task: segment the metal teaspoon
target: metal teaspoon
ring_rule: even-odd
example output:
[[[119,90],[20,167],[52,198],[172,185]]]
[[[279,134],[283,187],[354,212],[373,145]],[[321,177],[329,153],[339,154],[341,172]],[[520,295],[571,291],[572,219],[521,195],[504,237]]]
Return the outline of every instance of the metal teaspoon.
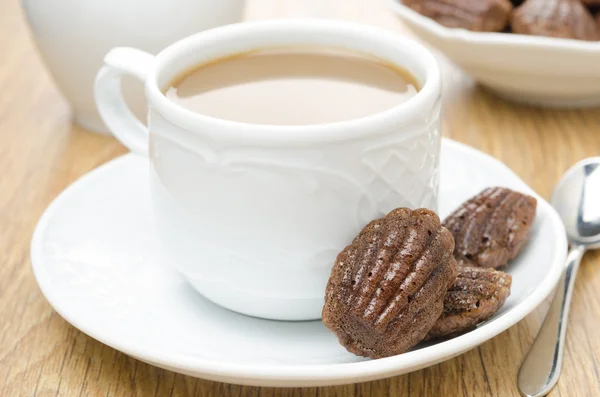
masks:
[[[587,250],[600,248],[600,157],[594,157],[580,161],[568,170],[555,188],[551,202],[563,221],[571,248],[567,257],[565,271],[558,284],[555,295],[545,319],[535,340],[520,369],[518,377],[518,387],[523,396],[533,397],[544,396],[554,387],[560,374],[563,358],[563,350],[569,311],[577,270],[584,254]]]

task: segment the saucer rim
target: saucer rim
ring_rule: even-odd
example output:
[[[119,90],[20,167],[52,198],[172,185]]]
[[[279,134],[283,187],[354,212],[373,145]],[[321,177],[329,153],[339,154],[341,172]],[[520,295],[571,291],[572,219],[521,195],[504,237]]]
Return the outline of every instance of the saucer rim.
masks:
[[[221,362],[199,357],[190,357],[180,354],[168,354],[131,340],[107,340],[97,328],[88,327],[61,308],[44,265],[43,243],[45,232],[64,198],[82,189],[95,180],[96,174],[118,167],[132,157],[144,157],[137,154],[130,153],[112,160],[90,171],[71,184],[56,197],[44,212],[37,224],[31,242],[31,266],[40,290],[54,310],[69,323],[89,336],[119,351],[153,365],[203,378],[241,384],[267,386],[319,386],[352,383],[378,379],[412,371],[449,359],[478,346],[514,325],[539,306],[555,287],[562,273],[567,252],[567,243],[565,230],[559,216],[549,203],[532,190],[526,183],[502,162],[470,146],[445,138],[442,143],[442,157],[445,148],[451,147],[457,151],[467,152],[490,167],[502,168],[520,183],[525,191],[538,199],[538,209],[547,216],[553,226],[556,243],[554,247],[553,261],[547,275],[531,294],[511,310],[470,332],[455,338],[413,351],[386,358],[348,363],[326,364],[278,365],[267,364],[251,365],[228,362]]]

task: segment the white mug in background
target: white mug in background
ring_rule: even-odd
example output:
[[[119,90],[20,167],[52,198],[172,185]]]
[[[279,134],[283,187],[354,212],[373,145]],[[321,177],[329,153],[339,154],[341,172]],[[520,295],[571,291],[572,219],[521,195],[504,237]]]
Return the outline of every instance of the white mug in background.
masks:
[[[101,66],[103,57],[112,48],[118,46],[133,46],[155,54],[173,42],[203,30],[240,21],[243,15],[245,0],[103,0],[99,1],[73,0],[22,0],[23,8],[40,53],[56,84],[72,107],[74,122],[93,132],[108,132],[98,114],[93,97],[94,77]],[[143,116],[147,108],[142,88],[135,79],[124,81],[127,101],[137,116]]]
[[[438,165],[440,146],[440,72],[433,56],[421,46],[407,39],[376,28],[338,21],[304,19],[267,21],[231,25],[196,34],[172,44],[155,57],[136,49],[117,48],[108,53],[95,85],[95,96],[100,114],[111,130],[130,150],[150,157],[151,193],[157,231],[166,262],[174,266],[205,297],[231,310],[259,317],[284,320],[320,319],[326,283],[336,256],[368,222],[399,206],[437,208]],[[192,112],[169,101],[161,90],[176,77],[196,65],[230,55],[268,47],[311,45],[351,50],[371,55],[406,69],[416,78],[421,88],[415,97],[387,111],[355,120],[317,125],[293,126],[256,125],[219,119]],[[145,82],[148,105],[148,128],[135,119],[123,101],[119,80],[125,75],[132,75]]]

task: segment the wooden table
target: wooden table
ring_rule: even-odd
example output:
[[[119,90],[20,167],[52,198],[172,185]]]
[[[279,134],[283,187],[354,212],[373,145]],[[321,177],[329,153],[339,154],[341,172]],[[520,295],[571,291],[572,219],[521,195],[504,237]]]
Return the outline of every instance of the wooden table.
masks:
[[[299,389],[277,389],[235,386],[191,378],[153,367],[126,356],[88,337],[64,321],[47,303],[36,284],[30,268],[29,243],[35,223],[45,208],[59,192],[82,174],[126,151],[112,138],[91,133],[71,124],[68,105],[53,84],[36,53],[17,0],[2,0],[0,4],[0,397],[23,396],[279,396],[318,397],[333,396],[517,396],[516,379],[518,366],[536,334],[547,304],[504,333],[460,357],[414,373],[386,380],[338,387]],[[549,197],[554,184],[571,164],[587,156],[598,155],[600,150],[600,110],[543,110],[508,103],[481,90],[456,68],[444,61],[445,85],[445,116],[444,135],[471,145],[502,160],[543,196]],[[600,253],[587,254],[579,273],[568,330],[563,372],[553,396],[600,396],[600,338],[597,333],[600,326]],[[249,0],[248,19],[314,15],[359,21],[406,33],[402,26],[379,0]]]

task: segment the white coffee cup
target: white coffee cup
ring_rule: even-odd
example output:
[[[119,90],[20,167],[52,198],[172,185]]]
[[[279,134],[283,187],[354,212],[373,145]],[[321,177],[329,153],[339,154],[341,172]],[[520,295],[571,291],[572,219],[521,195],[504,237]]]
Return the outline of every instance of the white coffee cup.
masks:
[[[368,222],[399,206],[437,208],[441,77],[435,59],[426,49],[410,40],[376,28],[338,21],[301,19],[266,21],[225,26],[188,37],[171,45],[155,57],[135,49],[118,47],[108,53],[95,82],[95,97],[102,118],[118,139],[133,151],[150,158],[151,192],[157,231],[165,262],[174,266],[205,297],[231,310],[258,317],[283,320],[320,319],[326,283],[336,256]],[[204,116],[181,107],[168,100],[161,90],[177,76],[196,65],[218,58],[255,49],[296,45],[313,45],[352,50],[372,55],[407,69],[420,83],[421,89],[416,96],[392,109],[360,119],[319,125],[285,126],[247,124]],[[124,103],[119,82],[127,73],[144,81],[149,105],[147,127],[134,118]]]

